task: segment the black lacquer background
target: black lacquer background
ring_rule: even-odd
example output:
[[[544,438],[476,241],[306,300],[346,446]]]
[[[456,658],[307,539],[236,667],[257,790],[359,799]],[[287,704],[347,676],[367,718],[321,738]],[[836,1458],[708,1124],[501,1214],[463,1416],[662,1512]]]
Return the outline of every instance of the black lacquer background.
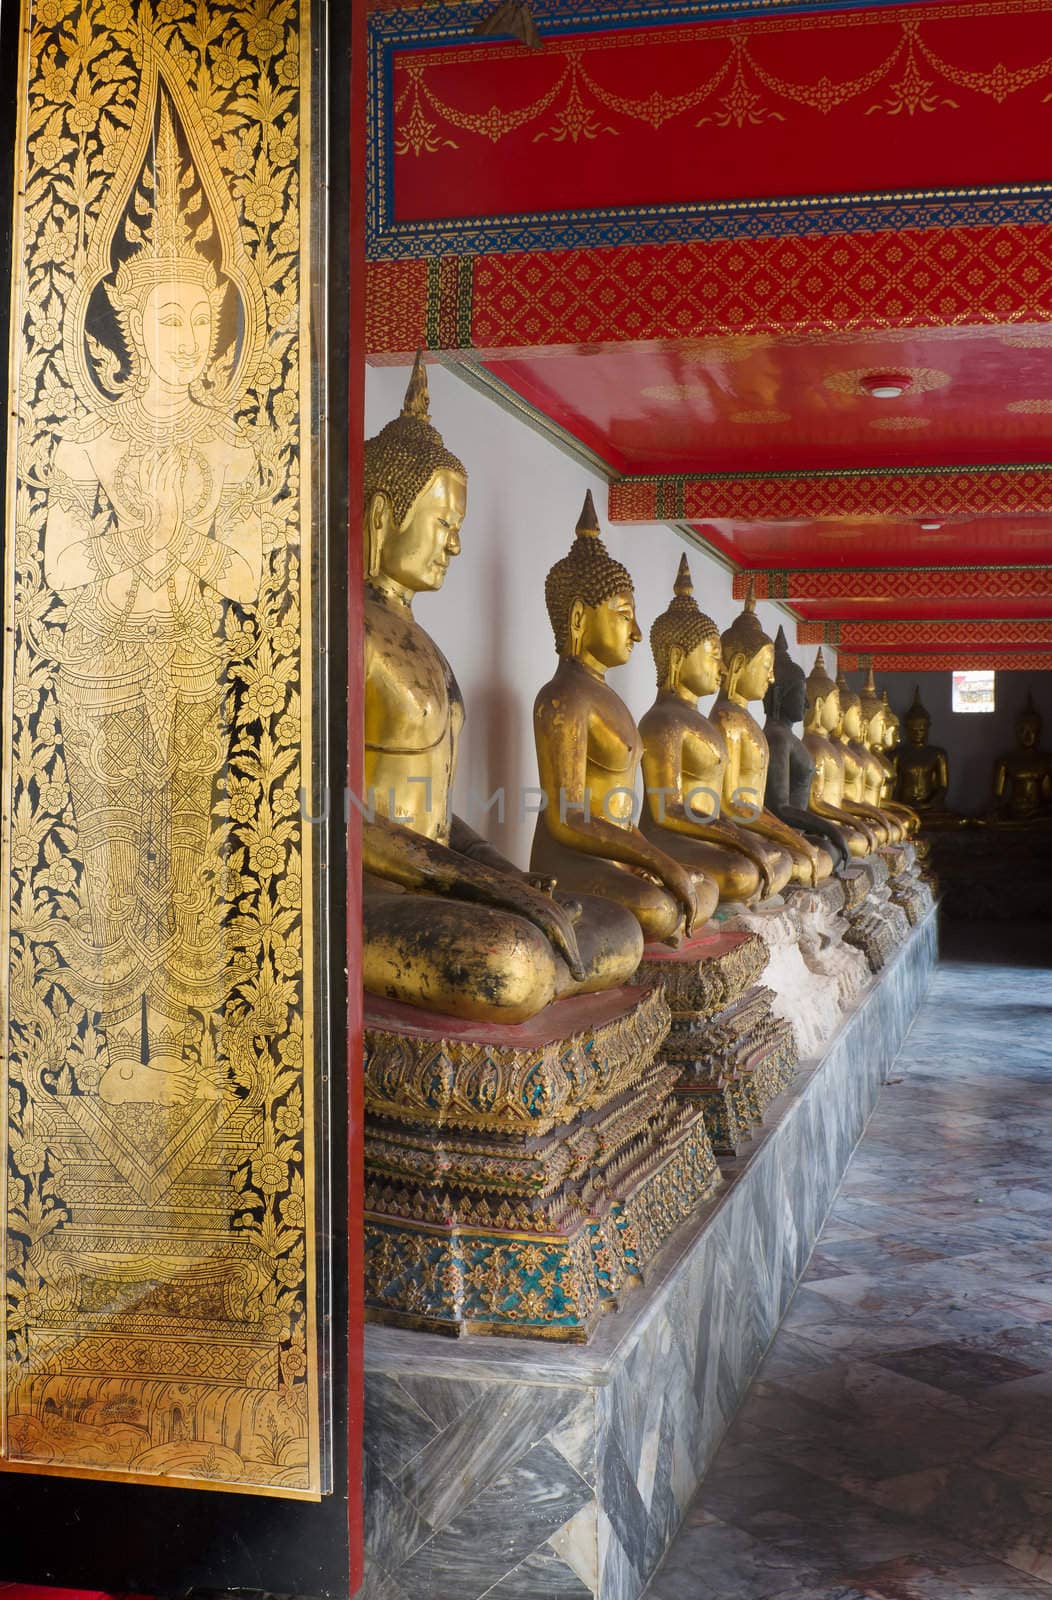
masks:
[[[347,1174],[345,1161],[347,1085],[344,887],[348,868],[341,806],[329,806],[325,901],[318,907],[328,926],[327,970],[332,1104],[329,1214],[335,1221],[330,1237],[319,1240],[319,1262],[328,1259],[331,1273],[331,1422],[333,1491],[317,1504],[268,1497],[34,1475],[0,1469],[0,1580],[164,1596],[242,1589],[285,1595],[347,1597],[350,1590],[349,1495],[359,1495],[359,1461],[349,1473],[346,1420],[348,1415]],[[314,347],[312,360],[323,363],[328,384],[323,417],[327,451],[327,497],[317,516],[317,540],[325,542],[325,592],[315,600],[332,618],[327,648],[316,655],[315,677],[325,679],[327,769],[338,776],[346,770],[347,650],[347,476],[349,320],[348,316],[350,167],[351,6],[342,0],[326,5],[315,0],[315,36],[327,92],[321,125],[327,125],[328,151],[324,187],[316,161],[312,176],[316,206],[327,208],[328,251],[325,272],[316,273],[312,291],[323,298],[316,327],[328,326],[327,348]],[[17,0],[4,0],[0,7],[0,281],[5,310],[0,320],[0,359],[5,401],[0,418],[0,461],[6,461],[7,431],[12,409],[7,389],[20,8]],[[0,497],[5,553],[9,535],[6,500]]]

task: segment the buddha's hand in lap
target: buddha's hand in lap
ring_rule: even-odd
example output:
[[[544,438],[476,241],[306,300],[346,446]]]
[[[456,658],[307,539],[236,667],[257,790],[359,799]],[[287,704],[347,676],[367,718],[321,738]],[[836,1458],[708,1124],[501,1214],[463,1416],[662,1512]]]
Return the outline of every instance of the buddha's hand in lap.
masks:
[[[684,914],[684,932],[688,937],[693,933],[700,911],[699,895],[691,873],[677,865],[675,872],[670,872],[665,880],[665,886],[682,907]]]
[[[508,908],[528,920],[542,932],[554,949],[566,962],[574,979],[582,982],[587,974],[578,947],[574,924],[581,915],[582,909],[579,903],[574,901],[564,904],[529,883],[509,881],[507,900]]]

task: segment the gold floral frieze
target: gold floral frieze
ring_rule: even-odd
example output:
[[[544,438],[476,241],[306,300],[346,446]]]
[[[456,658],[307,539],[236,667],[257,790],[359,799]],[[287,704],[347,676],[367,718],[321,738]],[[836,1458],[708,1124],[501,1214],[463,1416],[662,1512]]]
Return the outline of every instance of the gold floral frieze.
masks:
[[[299,794],[312,786],[312,477],[308,327],[311,98],[308,0],[23,0],[11,308],[13,416],[9,442],[4,644],[2,906],[3,1160],[0,1466],[306,1497],[323,1492],[315,1286],[313,859]]]

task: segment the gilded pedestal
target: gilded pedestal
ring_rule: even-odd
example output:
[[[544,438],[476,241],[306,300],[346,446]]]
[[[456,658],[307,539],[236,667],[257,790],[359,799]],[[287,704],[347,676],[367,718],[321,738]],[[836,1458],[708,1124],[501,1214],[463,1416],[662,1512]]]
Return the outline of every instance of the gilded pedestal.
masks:
[[[674,1228],[715,1191],[720,1179],[701,1111],[673,1095],[678,1069],[661,1055],[671,1016],[661,991],[632,987],[561,1000],[527,1023],[509,1026],[454,1021],[367,996],[365,1030],[366,1174],[366,1306],[369,1319],[449,1333],[500,1333],[585,1341],[600,1315],[642,1271]]]
[[[737,1153],[760,1124],[766,1107],[791,1081],[798,1058],[792,1027],[773,1012],[774,993],[760,983],[770,956],[764,941],[754,933],[722,931],[705,935],[676,950],[654,945],[647,948],[638,973],[640,980],[663,986],[673,1021],[663,1054],[677,1069],[676,1093],[682,1100],[702,1108],[714,1148],[721,1153]]]

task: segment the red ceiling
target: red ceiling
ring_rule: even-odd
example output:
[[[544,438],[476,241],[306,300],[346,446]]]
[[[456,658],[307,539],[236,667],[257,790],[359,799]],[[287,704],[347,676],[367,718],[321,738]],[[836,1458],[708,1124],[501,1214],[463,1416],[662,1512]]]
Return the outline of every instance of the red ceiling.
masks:
[[[972,595],[953,596],[928,599],[907,594],[893,599],[866,595],[864,579],[859,582],[858,592],[852,597],[821,602],[794,599],[789,602],[794,612],[802,618],[810,620],[847,620],[877,618],[931,620],[945,618],[977,619],[1043,617],[1049,610],[1051,596],[998,599],[986,599]]]
[[[1007,517],[998,519],[956,520],[932,532],[922,531],[917,522],[859,525],[848,522],[778,522],[750,523],[706,522],[694,525],[700,536],[742,567],[784,568],[892,566],[903,567],[943,564],[1052,564],[1052,517]]]
[[[1052,460],[1052,329],[944,328],[905,333],[734,340],[664,347],[636,344],[613,349],[557,351],[517,361],[487,361],[488,370],[595,450],[621,473],[689,473]],[[900,372],[912,382],[899,400],[876,400],[858,388],[859,374]]]
[[[1052,81],[1052,16],[1032,5],[1003,0],[995,4],[920,5],[721,22],[549,38],[540,51],[494,41],[394,52],[392,91],[394,219],[456,218],[788,196],[947,188],[1048,180],[1043,140],[1034,129],[1049,116],[1044,103]]]
[[[550,34],[539,52],[495,39],[416,48],[400,35],[374,167],[380,176],[369,286],[369,339],[374,358],[403,360],[416,344],[465,355],[603,459],[616,477],[610,515],[624,521],[684,520],[739,568],[770,572],[770,592],[807,620],[1019,619],[1052,617],[1044,575],[1027,585],[977,582],[965,569],[1052,568],[1052,231],[1035,195],[979,196],[982,185],[1048,184],[1047,132],[1052,116],[1052,0],[985,0],[982,5],[928,3],[720,21],[645,28],[607,23],[586,35]],[[873,399],[859,380],[880,373],[904,373],[910,381],[898,399]],[[833,569],[844,578],[830,593],[784,577]],[[909,190],[910,203],[898,211],[873,204],[875,190]],[[1043,472],[997,475],[982,468],[1033,465]],[[821,196],[846,196],[831,225]],[[890,583],[866,575],[873,567],[903,569]],[[668,205],[657,228],[639,208]],[[942,569],[943,580],[927,585],[918,567]],[[425,35],[434,6],[419,9]]]

